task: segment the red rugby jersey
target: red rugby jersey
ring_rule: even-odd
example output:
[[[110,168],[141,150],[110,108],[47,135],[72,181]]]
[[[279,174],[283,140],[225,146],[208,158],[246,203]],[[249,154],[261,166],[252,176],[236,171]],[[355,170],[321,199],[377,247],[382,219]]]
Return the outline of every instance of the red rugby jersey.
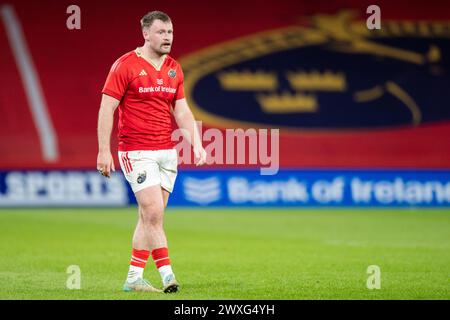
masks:
[[[134,50],[120,57],[112,66],[102,92],[119,100],[119,112],[118,133],[119,143],[118,150],[123,151],[172,149],[175,143],[170,140],[173,128],[173,118],[170,111],[175,105],[175,101],[184,98],[183,75],[181,67],[174,58],[167,55],[159,70],[142,57],[138,51]]]

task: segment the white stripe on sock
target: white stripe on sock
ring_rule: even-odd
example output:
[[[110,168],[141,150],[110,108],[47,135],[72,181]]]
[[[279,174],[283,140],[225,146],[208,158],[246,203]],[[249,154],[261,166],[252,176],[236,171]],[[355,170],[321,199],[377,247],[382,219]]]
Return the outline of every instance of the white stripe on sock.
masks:
[[[148,261],[146,260],[145,260],[138,258],[133,255],[132,254],[132,259],[142,262],[146,263]]]
[[[131,265],[130,266],[127,278],[127,282],[131,283],[135,281],[139,278],[142,278],[143,276],[144,268],[139,267]]]
[[[170,265],[163,265],[165,266],[161,266],[158,270],[161,276],[162,281],[164,282],[165,277],[173,273],[172,269]]]

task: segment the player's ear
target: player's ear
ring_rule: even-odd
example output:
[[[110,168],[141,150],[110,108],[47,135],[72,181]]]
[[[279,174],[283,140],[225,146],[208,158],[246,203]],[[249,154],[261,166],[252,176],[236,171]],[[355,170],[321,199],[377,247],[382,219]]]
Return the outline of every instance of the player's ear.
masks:
[[[149,33],[148,32],[148,28],[145,27],[143,28],[142,29],[143,38],[146,40],[148,40],[148,37]]]

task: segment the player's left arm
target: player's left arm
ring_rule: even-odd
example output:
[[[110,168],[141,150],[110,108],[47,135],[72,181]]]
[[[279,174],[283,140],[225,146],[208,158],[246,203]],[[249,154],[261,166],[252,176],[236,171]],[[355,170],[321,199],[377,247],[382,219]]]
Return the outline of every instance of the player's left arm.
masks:
[[[185,98],[181,98],[183,99],[176,100],[173,111],[174,118],[179,128],[183,130],[183,135],[188,141],[192,145],[197,166],[204,164],[206,161],[206,152],[203,147],[198,126]]]

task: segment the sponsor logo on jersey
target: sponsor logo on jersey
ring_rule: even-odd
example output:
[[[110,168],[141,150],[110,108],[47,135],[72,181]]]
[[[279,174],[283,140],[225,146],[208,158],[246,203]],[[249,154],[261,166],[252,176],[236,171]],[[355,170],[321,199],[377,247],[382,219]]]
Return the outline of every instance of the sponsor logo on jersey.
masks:
[[[147,76],[147,74],[143,68],[142,71],[138,74],[141,76]]]
[[[172,94],[176,93],[176,88],[160,86],[153,86],[149,87],[139,87],[138,91],[140,92],[138,93],[150,93],[159,92],[174,93]]]

